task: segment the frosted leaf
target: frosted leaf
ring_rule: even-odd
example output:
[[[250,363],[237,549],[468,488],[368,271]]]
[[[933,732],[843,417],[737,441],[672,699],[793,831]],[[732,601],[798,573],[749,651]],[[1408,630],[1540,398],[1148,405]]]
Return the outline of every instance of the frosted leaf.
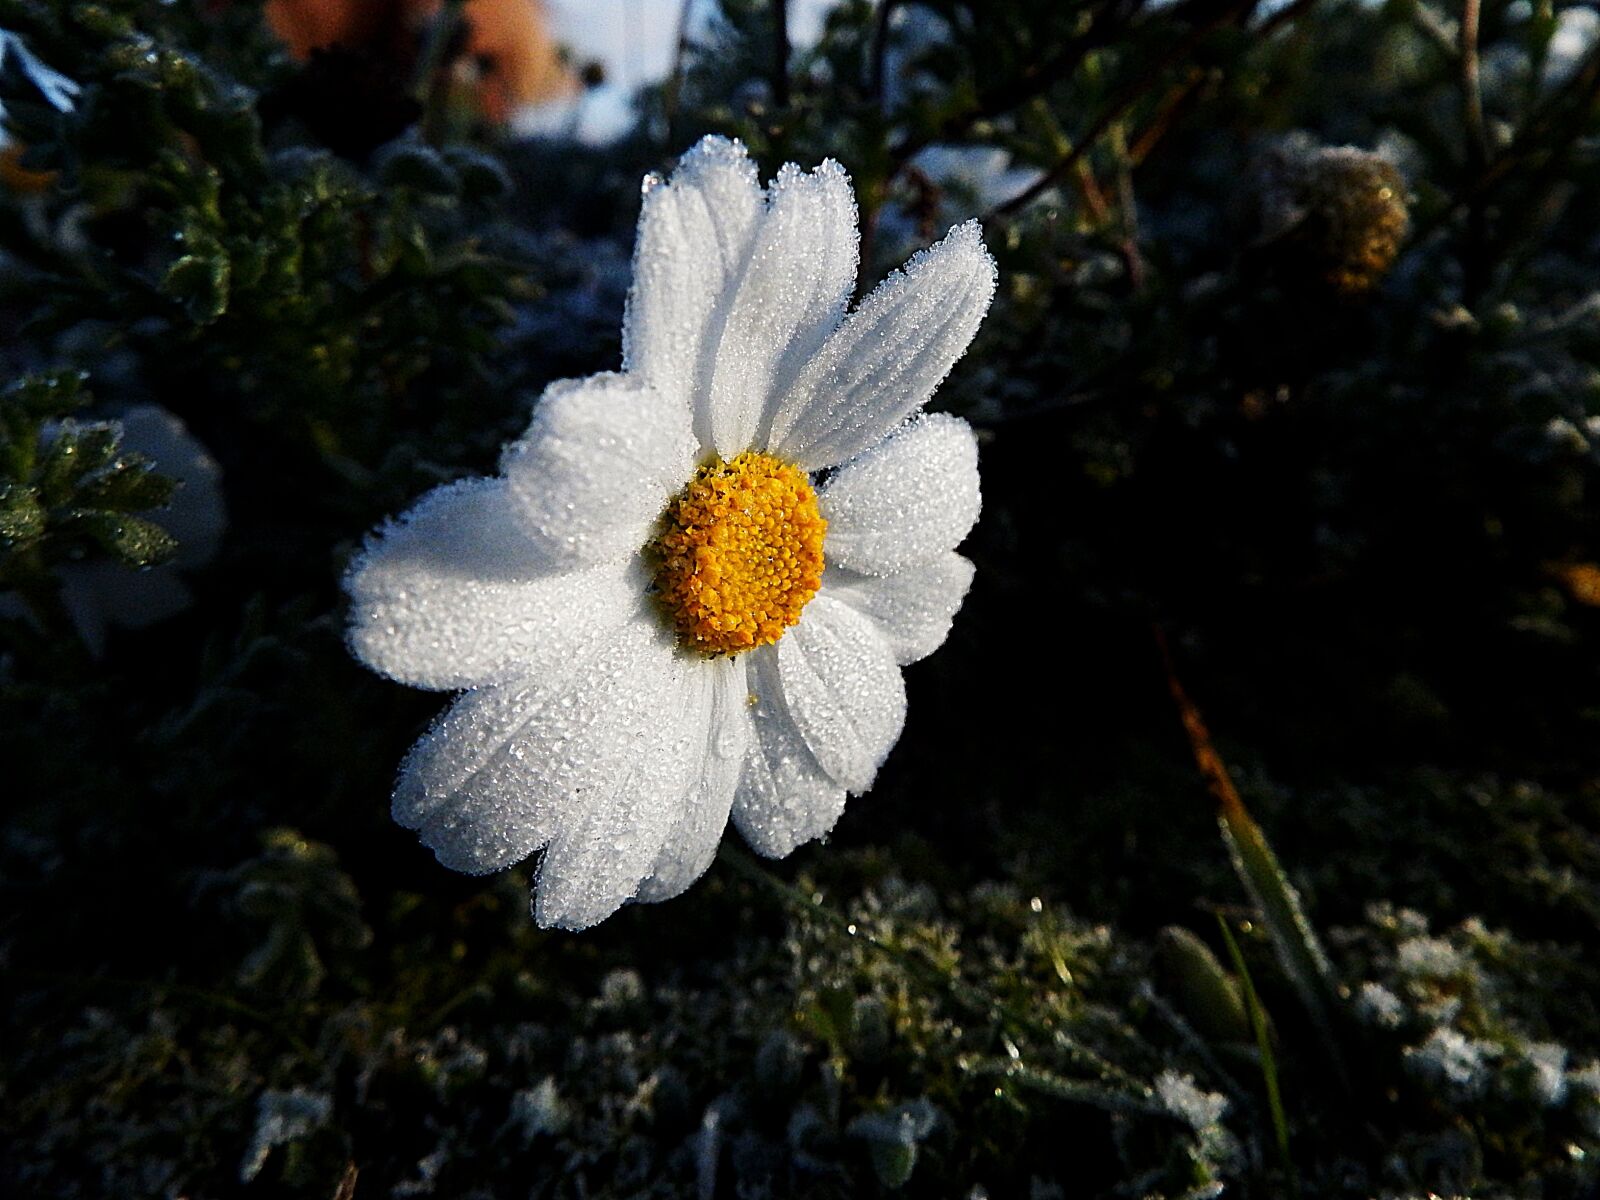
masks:
[[[1404,1052],[1405,1064],[1417,1075],[1427,1081],[1444,1085],[1464,1095],[1478,1095],[1487,1087],[1489,1076],[1484,1053],[1493,1049],[1491,1044],[1469,1039],[1453,1028],[1439,1026],[1420,1045],[1406,1048]]]
[[[508,1117],[505,1128],[516,1131],[525,1148],[542,1134],[559,1134],[567,1127],[571,1119],[571,1112],[568,1105],[560,1096],[553,1077],[547,1076],[533,1088],[519,1090],[513,1093]]]
[[[1407,939],[1398,946],[1397,966],[1403,977],[1419,979],[1447,979],[1461,972],[1466,967],[1466,961],[1460,952],[1444,938],[1420,936]]]
[[[637,564],[609,564],[567,573],[552,573],[528,536],[502,479],[479,479],[447,485],[426,495],[412,510],[383,529],[351,567],[344,582],[351,599],[350,647],[357,657],[382,674],[414,686],[441,689],[481,686],[545,670],[566,658],[594,632],[624,622],[641,603],[642,583]]]
[[[241,1183],[249,1183],[259,1174],[273,1148],[305,1137],[327,1124],[332,1111],[332,1098],[328,1094],[297,1088],[288,1091],[266,1090],[258,1097],[255,1125],[250,1142],[240,1166],[239,1175]]]
[[[765,648],[749,655],[750,686],[757,701],[752,711],[755,736],[745,762],[732,810],[732,821],[755,852],[773,858],[784,857],[801,844],[827,834],[844,811],[846,791],[827,776],[805,744],[784,707],[775,652]]]
[[[57,568],[61,600],[86,647],[97,657],[104,653],[109,627],[141,629],[188,609],[194,597],[180,572],[203,567],[214,559],[227,521],[218,463],[178,416],[158,405],[133,406],[108,424],[118,430],[120,450],[140,454],[153,463],[156,471],[179,484],[165,507],[145,514],[178,540],[177,552],[170,561],[138,572],[103,560],[64,563]],[[31,620],[30,610],[12,593],[0,594],[0,616]],[[60,424],[46,424],[46,432],[53,438]]]
[[[937,413],[913,421],[870,450],[843,466],[819,492],[820,508],[829,525],[825,546],[828,562],[867,574],[888,575],[928,562],[957,545],[976,522],[981,507],[975,438],[964,420]]]
[[[1600,1061],[1592,1061],[1566,1074],[1565,1081],[1576,1115],[1590,1138],[1600,1139]]]
[[[629,294],[623,332],[625,370],[667,394],[689,402],[712,311],[744,269],[763,201],[755,167],[738,141],[707,136],[682,157],[668,182],[647,181],[633,263],[633,282]],[[707,441],[705,431],[696,427],[703,443]]]
[[[1546,1106],[1552,1107],[1561,1104],[1566,1097],[1567,1087],[1566,1070],[1569,1051],[1563,1046],[1553,1042],[1536,1042],[1525,1045],[1526,1062],[1531,1069],[1533,1090],[1540,1102]]]
[[[679,402],[618,374],[555,383],[545,392],[527,434],[507,448],[501,462],[511,496],[526,523],[527,535],[539,554],[551,564],[563,566],[624,558],[639,551],[667,499],[690,474],[696,453],[687,409]]]
[[[935,651],[947,638],[954,618],[969,589],[975,569],[969,561],[952,551],[888,576],[868,576],[840,568],[828,567],[823,586],[825,593],[871,619],[892,650],[897,662],[903,665],[917,661]]]
[[[638,894],[639,901],[656,902],[677,896],[697,880],[709,867],[726,826],[734,796],[753,737],[747,701],[748,686],[745,662],[738,658],[725,658],[709,663],[713,691],[709,742],[702,748],[701,761],[685,803]]]
[[[800,622],[774,647],[783,705],[814,758],[833,780],[852,792],[866,791],[904,724],[906,701],[903,679],[886,642],[865,617],[823,593],[809,604]]]
[[[958,226],[940,243],[914,257],[905,268],[884,280],[807,363],[785,395],[775,400],[769,445],[776,453],[809,470],[821,469],[841,463],[875,444],[912,412],[924,405],[968,346],[988,308],[995,287],[996,269],[975,221]]]
[[[1398,1029],[1404,1021],[1406,1013],[1403,1002],[1391,991],[1379,983],[1366,981],[1361,986],[1357,995],[1355,1005],[1357,1015],[1368,1024],[1387,1029]]]
[[[1192,1076],[1169,1069],[1162,1072],[1155,1081],[1156,1092],[1164,1107],[1198,1132],[1219,1122],[1229,1106],[1227,1099],[1220,1094],[1205,1091],[1197,1086]]]
[[[730,297],[720,329],[713,321],[707,350],[713,361],[696,396],[711,443],[725,460],[750,447],[775,384],[787,385],[840,322],[855,281],[858,237],[856,208],[849,178],[837,163],[827,159],[811,174],[791,164],[784,166],[769,190],[768,206],[760,220],[747,267]]]

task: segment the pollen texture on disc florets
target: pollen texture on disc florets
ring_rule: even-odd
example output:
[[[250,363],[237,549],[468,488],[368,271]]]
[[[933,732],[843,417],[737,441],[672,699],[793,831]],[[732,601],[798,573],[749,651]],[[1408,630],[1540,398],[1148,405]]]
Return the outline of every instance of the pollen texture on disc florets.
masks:
[[[664,511],[661,531],[653,544],[657,601],[685,647],[709,656],[737,653],[778,640],[821,586],[825,522],[819,511],[816,494],[804,472],[765,453],[747,452],[727,461],[719,460],[701,468]]]

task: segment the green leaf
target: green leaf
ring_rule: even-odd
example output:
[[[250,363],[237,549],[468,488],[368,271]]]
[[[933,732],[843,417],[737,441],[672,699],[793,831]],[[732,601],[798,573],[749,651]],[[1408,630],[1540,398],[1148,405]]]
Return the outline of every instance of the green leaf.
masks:
[[[1240,981],[1226,971],[1208,946],[1189,930],[1176,926],[1168,926],[1160,931],[1157,944],[1160,958],[1172,980],[1184,1014],[1197,1030],[1214,1043],[1247,1042],[1253,1034]]]
[[[207,255],[193,254],[184,255],[171,264],[161,284],[162,292],[180,304],[192,321],[201,325],[209,324],[220,317],[228,307],[232,265],[224,254],[216,253]]]
[[[1282,1167],[1293,1191],[1297,1190],[1289,1150],[1287,1117],[1282,1102],[1278,1073],[1269,1033],[1267,1015],[1259,1000],[1242,953],[1232,932],[1222,914],[1218,913],[1217,919],[1232,962],[1242,984],[1244,1000],[1254,1034],[1278,1151]]]
[[[1338,997],[1333,970],[1293,887],[1262,832],[1246,808],[1198,710],[1183,689],[1168,656],[1168,685],[1190,742],[1196,763],[1218,805],[1220,831],[1238,875],[1261,914],[1281,967],[1324,1039],[1336,1065],[1342,1071],[1328,1012]]]
[[[1328,1009],[1337,992],[1332,968],[1298,897],[1259,826],[1241,803],[1223,806],[1219,819],[1219,827],[1239,877],[1260,911],[1280,965],[1315,1022],[1332,1043]]]
[[[8,549],[15,549],[42,536],[46,527],[46,513],[34,488],[18,484],[0,484],[0,543]]]
[[[177,541],[164,529],[155,523],[138,517],[102,511],[78,510],[68,514],[62,523],[64,527],[84,534],[125,565],[132,567],[145,567],[157,565],[170,559],[177,549]]]
[[[919,1100],[881,1112],[865,1114],[852,1121],[847,1131],[849,1135],[866,1142],[871,1163],[880,1183],[887,1188],[900,1188],[908,1182],[915,1167],[919,1145],[931,1132],[937,1121],[937,1112],[929,1101]]]
[[[158,473],[153,464],[133,461],[116,470],[86,481],[78,488],[75,499],[78,506],[128,512],[164,507],[170,500],[177,486],[176,480]]]
[[[463,183],[457,172],[443,156],[429,147],[418,144],[404,144],[395,147],[381,157],[378,167],[379,177],[387,187],[409,187],[425,194],[447,196],[459,195]]]

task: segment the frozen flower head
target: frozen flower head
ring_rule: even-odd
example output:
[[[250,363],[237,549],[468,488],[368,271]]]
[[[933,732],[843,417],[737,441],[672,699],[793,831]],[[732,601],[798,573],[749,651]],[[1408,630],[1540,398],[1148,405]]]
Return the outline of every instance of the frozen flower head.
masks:
[[[968,345],[991,301],[996,275],[975,223],[958,227],[847,313],[857,268],[857,219],[849,177],[831,160],[809,173],[786,165],[766,190],[740,144],[708,137],[686,154],[668,180],[647,179],[624,331],[625,371],[552,385],[526,434],[504,452],[501,475],[437,489],[372,542],[348,574],[353,651],[374,669],[412,686],[466,690],[406,758],[394,798],[393,814],[454,870],[492,873],[545,848],[533,907],[540,924],[585,929],[630,900],[657,901],[679,894],[708,867],[729,816],[758,853],[778,857],[832,829],[849,793],[866,791],[901,730],[906,702],[900,669],[942,643],[973,573],[955,549],[979,515],[976,443],[967,424],[950,416],[914,416]]]
[[[1334,291],[1350,298],[1376,290],[1394,264],[1409,229],[1408,189],[1397,167],[1385,155],[1348,146],[1334,147],[1316,146],[1303,136],[1288,138],[1258,165],[1258,201],[1263,242],[1278,241],[1302,269],[1320,277]]]

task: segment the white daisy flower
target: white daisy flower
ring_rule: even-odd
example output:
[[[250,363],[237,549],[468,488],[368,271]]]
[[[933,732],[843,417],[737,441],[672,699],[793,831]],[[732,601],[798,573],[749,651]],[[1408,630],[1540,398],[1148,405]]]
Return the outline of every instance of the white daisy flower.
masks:
[[[347,575],[353,652],[376,671],[419,688],[466,689],[404,761],[392,812],[453,870],[489,874],[544,849],[533,908],[540,925],[586,929],[629,900],[659,901],[681,893],[708,868],[729,817],[757,853],[778,858],[833,828],[849,793],[865,792],[901,731],[906,703],[900,668],[942,644],[974,570],[954,549],[975,522],[980,506],[975,437],[964,421],[944,415],[914,417],[971,341],[994,293],[995,269],[975,222],[957,228],[847,312],[857,270],[857,217],[849,176],[831,159],[809,174],[790,163],[764,191],[741,144],[711,136],[686,153],[669,179],[646,178],[624,333],[624,371],[551,385],[525,435],[504,452],[500,475],[439,488],[371,542]]]

